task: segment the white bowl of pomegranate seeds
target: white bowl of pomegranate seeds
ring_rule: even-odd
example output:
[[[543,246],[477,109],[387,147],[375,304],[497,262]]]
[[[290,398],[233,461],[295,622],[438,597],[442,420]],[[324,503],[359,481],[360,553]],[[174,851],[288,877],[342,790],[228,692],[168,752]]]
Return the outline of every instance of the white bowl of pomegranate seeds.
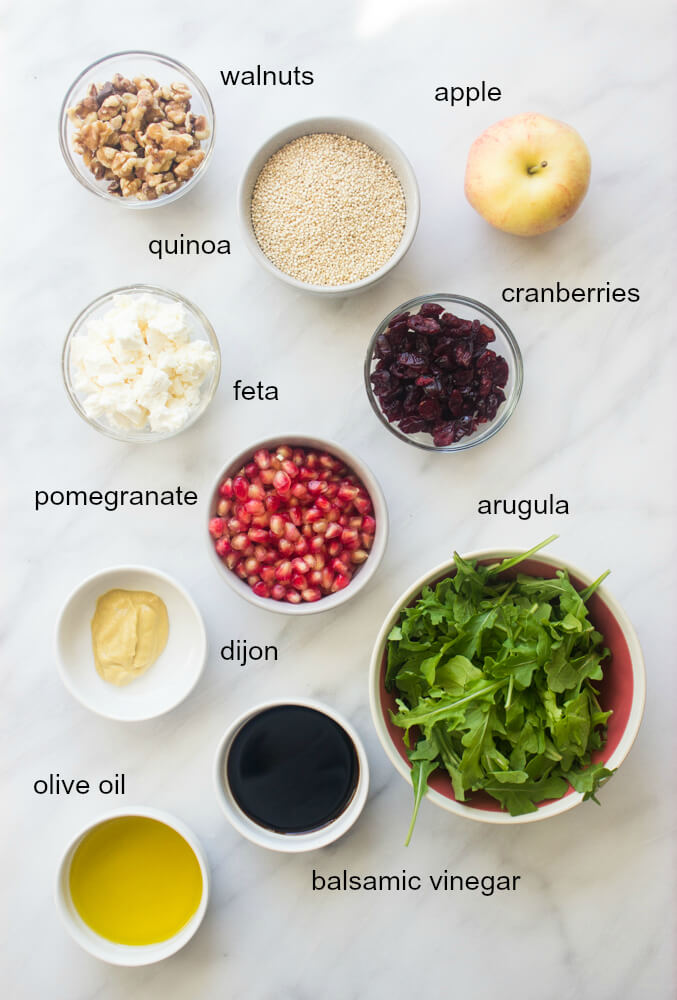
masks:
[[[282,613],[299,615],[328,610],[344,603],[362,589],[374,574],[384,554],[388,530],[387,510],[384,497],[376,478],[364,463],[335,443],[307,436],[281,435],[250,446],[228,462],[214,485],[209,511],[209,546],[215,564],[226,580],[242,597],[261,607]]]

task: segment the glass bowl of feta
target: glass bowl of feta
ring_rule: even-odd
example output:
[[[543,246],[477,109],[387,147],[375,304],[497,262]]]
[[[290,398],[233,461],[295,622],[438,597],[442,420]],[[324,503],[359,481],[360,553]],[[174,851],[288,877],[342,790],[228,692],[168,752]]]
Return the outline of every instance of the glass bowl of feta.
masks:
[[[210,322],[198,307],[177,293],[149,285],[133,285],[115,289],[94,300],[76,317],[67,335],[62,354],[62,374],[69,399],[80,416],[103,435],[129,443],[148,443],[169,438],[190,427],[204,413],[215,393],[220,378],[220,352],[218,340]]]

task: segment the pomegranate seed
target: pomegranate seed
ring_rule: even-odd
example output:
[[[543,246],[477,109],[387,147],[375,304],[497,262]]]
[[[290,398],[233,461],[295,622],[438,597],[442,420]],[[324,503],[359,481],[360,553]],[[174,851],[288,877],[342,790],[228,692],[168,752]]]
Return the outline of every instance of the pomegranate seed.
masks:
[[[215,545],[215,550],[218,556],[222,558],[228,554],[231,550],[231,546],[230,541],[225,537],[223,537],[218,539]]]
[[[372,504],[368,496],[358,495],[353,502],[355,509],[361,514],[367,514],[372,508]]]
[[[313,452],[309,452],[305,458],[305,464],[308,469],[315,469],[318,465],[318,458],[317,454]]]
[[[305,455],[303,449],[299,448],[295,448],[293,452],[292,459],[294,463],[298,466],[302,466],[305,459]]]
[[[330,523],[328,526],[324,536],[327,541],[340,537],[342,533],[342,529],[338,524],[334,523]]]
[[[241,533],[235,535],[231,540],[231,544],[233,549],[237,551],[242,551],[247,547],[248,543],[248,539],[246,534]]]
[[[306,499],[308,495],[308,491],[303,483],[297,481],[293,484],[291,492],[293,497],[297,499],[302,500]]]
[[[282,537],[284,533],[285,522],[280,515],[275,514],[270,517],[269,527],[271,534],[277,537]]]
[[[247,537],[247,543],[248,543],[242,553],[244,557],[250,556],[254,554],[254,545],[250,543]]]
[[[293,452],[290,446],[281,446],[276,449],[276,458],[281,462],[292,457]]]
[[[324,569],[326,562],[324,554],[315,554],[315,567],[318,571]]]
[[[333,540],[327,547],[327,552],[330,557],[336,557],[340,555],[343,551],[343,547],[339,540]]]
[[[264,514],[256,516],[251,519],[251,523],[253,527],[268,529],[269,523],[269,515],[266,511]]]
[[[294,572],[301,574],[307,574],[309,570],[309,566],[305,560],[297,557],[298,558],[293,559],[291,565]]]
[[[260,582],[255,583],[252,588],[254,593],[258,596],[262,598],[268,598],[270,595],[270,590],[268,586],[262,581],[258,581]]]
[[[304,537],[309,538],[313,537],[313,529],[311,524],[304,524],[301,530]]]
[[[292,565],[290,561],[286,560],[279,563],[275,571],[275,576],[278,581],[283,582],[287,582],[291,579],[292,573]]]
[[[326,484],[326,491],[325,495],[331,499],[333,499],[337,496],[339,485],[337,482],[330,482]]]
[[[303,510],[299,507],[295,507],[290,509],[289,514],[291,521],[296,527],[300,527],[303,523]]]
[[[358,565],[363,563],[368,557],[368,552],[363,549],[356,549],[355,551],[351,552],[350,557],[352,563]]]
[[[332,505],[331,500],[323,496],[318,496],[315,501],[316,507],[324,513],[325,513],[332,509]]]
[[[321,599],[322,595],[320,589],[316,587],[308,587],[301,592],[302,599],[306,602],[314,602]]]
[[[319,456],[319,463],[323,468],[328,469],[332,471],[340,467],[340,463],[339,463],[329,455],[324,453]]]
[[[347,527],[349,522],[349,518],[346,514],[342,514],[339,518],[338,524],[342,526],[340,527]]]
[[[275,470],[272,468],[270,468],[262,471],[259,477],[261,482],[264,486],[271,485],[273,481],[275,474]]]
[[[269,585],[273,585],[275,582],[275,567],[267,565],[262,567],[260,572],[261,578],[263,582]]]
[[[294,550],[297,556],[305,556],[308,551],[309,546],[307,541],[302,535],[294,545]]]
[[[329,485],[325,482],[317,479],[313,479],[308,482],[307,487],[308,491],[314,496],[325,493]]]
[[[276,583],[271,589],[271,597],[275,600],[280,601],[284,599],[286,595],[286,587],[280,583]]]
[[[308,579],[310,584],[313,586],[320,586],[322,579],[322,572],[319,570],[313,570],[309,575]]]
[[[313,530],[316,534],[320,534],[324,535],[327,529],[329,523],[326,519],[322,519],[314,522],[312,526]]]
[[[299,604],[301,601],[301,596],[297,591],[293,589],[288,589],[285,596],[286,601],[292,604]]]
[[[248,495],[249,484],[243,476],[240,475],[235,478],[233,484],[233,491],[237,499],[243,501],[247,499]]]
[[[331,569],[337,574],[346,575],[350,572],[347,564],[342,559],[338,558],[334,558],[330,564]]]
[[[335,578],[331,588],[332,592],[336,592],[337,591],[345,588],[350,582],[350,577],[346,575],[338,573]]]
[[[295,542],[300,538],[300,533],[297,527],[291,522],[287,522],[284,526],[284,536],[288,541]]]
[[[289,459],[282,460],[282,469],[291,479],[295,479],[299,475],[299,471],[298,467],[294,462]]]
[[[215,517],[209,520],[209,532],[215,539],[220,537],[226,532],[227,523],[225,519],[221,517]]]
[[[251,527],[247,533],[250,540],[256,544],[262,545],[269,540],[269,532],[261,527]]]
[[[266,495],[263,486],[257,482],[249,484],[248,493],[248,498],[251,500],[264,500]]]
[[[325,540],[320,536],[315,536],[309,540],[309,545],[310,549],[315,553],[319,553],[323,551],[325,546]]]
[[[311,554],[306,554],[308,555],[304,555],[304,560],[309,570],[315,569],[315,556]]]
[[[273,481],[273,485],[275,489],[279,494],[283,495],[289,492],[291,488],[291,479],[285,472],[278,470],[275,474]]]
[[[363,518],[362,525],[362,530],[367,534],[375,535],[376,525],[376,520],[371,516],[367,515]]]
[[[232,506],[231,501],[223,499],[218,502],[216,514],[222,517],[226,516],[231,513]]]
[[[257,560],[253,555],[245,560],[244,565],[248,575],[258,574],[260,568]]]
[[[360,541],[359,535],[357,531],[350,529],[344,529],[341,534],[341,542],[345,549],[354,550],[359,547]]]
[[[235,508],[235,513],[241,522],[246,525],[251,523],[252,516],[247,510],[245,504],[237,504]]]
[[[334,575],[332,571],[327,567],[322,572],[322,577],[321,584],[323,589],[328,592],[331,590],[334,580]]]
[[[361,537],[362,545],[365,549],[370,550],[373,544],[374,536],[365,532]]]
[[[271,549],[263,545],[256,545],[254,549],[254,556],[258,559],[261,564],[269,564],[276,561],[276,553]]]
[[[232,552],[228,553],[224,561],[229,570],[234,570],[239,563],[241,558],[239,553],[231,551]]]
[[[233,484],[231,478],[228,478],[222,482],[219,488],[219,493],[223,498],[228,499],[232,498],[233,494]]]
[[[239,563],[235,569],[236,574],[242,579],[245,580],[247,579],[247,574],[242,563]]]
[[[258,466],[254,462],[250,462],[244,466],[244,475],[248,480],[252,480],[256,478],[259,473]]]
[[[253,456],[255,462],[259,469],[266,470],[270,468],[271,456],[267,449],[259,449]]]
[[[264,501],[266,510],[271,514],[279,511],[283,504],[283,499],[275,494],[267,494]]]
[[[307,582],[306,575],[297,573],[294,573],[291,578],[291,583],[293,587],[297,590],[301,591],[307,586]]]
[[[313,506],[305,511],[303,518],[304,522],[308,523],[312,523],[322,519],[322,513],[317,507]]]
[[[343,483],[340,487],[337,494],[338,499],[345,502],[352,502],[358,495],[358,487]]]
[[[256,499],[251,499],[246,502],[245,509],[248,514],[252,516],[259,516],[265,513],[265,506],[262,500]]]
[[[278,543],[278,549],[280,553],[284,556],[292,556],[295,551],[295,547],[294,543],[285,538],[281,538]]]

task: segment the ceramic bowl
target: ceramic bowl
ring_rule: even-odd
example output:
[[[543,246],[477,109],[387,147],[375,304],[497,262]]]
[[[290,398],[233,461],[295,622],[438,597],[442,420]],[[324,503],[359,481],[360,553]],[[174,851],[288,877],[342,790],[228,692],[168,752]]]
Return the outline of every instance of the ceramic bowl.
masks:
[[[184,196],[202,179],[211,160],[214,147],[215,121],[213,105],[206,89],[199,79],[188,67],[164,55],[142,50],[118,52],[95,61],[82,71],[67,91],[62,104],[59,121],[59,141],[62,154],[70,171],[83,187],[99,197],[122,207],[137,210],[151,209],[166,205]],[[108,181],[95,179],[79,154],[73,149],[73,138],[77,128],[68,117],[68,109],[76,105],[86,96],[91,83],[102,84],[110,80],[116,72],[130,78],[137,76],[153,77],[161,86],[177,82],[188,84],[191,91],[191,113],[206,116],[210,136],[200,144],[206,156],[193,176],[174,191],[154,200],[141,201],[134,197],[121,197],[108,192]]]
[[[101,434],[119,441],[136,444],[147,444],[173,437],[189,428],[203,415],[213,398],[219,383],[221,366],[220,348],[217,336],[209,320],[196,305],[177,293],[154,286],[138,284],[117,288],[100,296],[83,309],[73,322],[67,335],[62,352],[62,375],[69,400],[80,417]],[[88,322],[99,319],[109,310],[116,296],[140,296],[149,294],[164,304],[181,303],[185,309],[191,340],[207,341],[216,355],[215,367],[200,386],[200,400],[190,413],[185,423],[175,430],[154,431],[147,427],[140,429],[122,429],[111,425],[102,418],[89,416],[84,406],[86,398],[75,387],[72,353],[73,342],[85,329]]]
[[[213,563],[223,578],[240,596],[261,608],[282,614],[295,616],[313,614],[334,609],[354,597],[365,587],[377,570],[384,555],[388,534],[388,518],[386,502],[379,483],[367,465],[353,454],[334,442],[305,435],[281,433],[250,445],[228,462],[219,474],[213,486],[208,512],[208,520],[215,516],[220,499],[219,487],[225,478],[232,476],[253,458],[254,453],[260,449],[272,449],[283,444],[327,452],[342,460],[359,478],[368,492],[373,505],[376,530],[373,545],[368,558],[356,572],[348,585],[342,590],[326,596],[315,602],[304,602],[293,604],[257,596],[248,584],[227,567],[215,552],[213,541],[206,531],[210,554]]]
[[[487,306],[473,299],[451,293],[433,293],[415,297],[395,307],[381,322],[372,336],[367,349],[364,367],[364,380],[368,398],[373,411],[387,430],[401,440],[427,451],[440,452],[458,452],[472,448],[488,440],[504,427],[515,410],[521,394],[523,382],[523,363],[520,348],[512,332],[503,319]],[[426,432],[406,433],[394,422],[389,422],[370,382],[378,361],[374,354],[377,339],[387,331],[390,319],[403,312],[417,313],[421,305],[427,302],[436,303],[463,320],[477,320],[493,329],[496,340],[486,345],[497,354],[505,358],[509,367],[508,379],[503,391],[506,397],[493,420],[480,424],[475,432],[447,446],[434,445],[432,435]]]
[[[150,719],[170,711],[188,696],[198,681],[206,661],[207,641],[203,619],[191,597],[177,581],[160,571],[145,566],[118,566],[97,572],[78,585],[68,598],[59,616],[56,632],[57,663],[62,681],[73,696],[90,710],[108,718],[123,721],[138,721]],[[92,649],[91,626],[97,599],[111,589],[142,590],[153,592],[165,602],[169,619],[169,633],[166,647],[158,659],[144,674],[122,687],[118,687],[102,679],[96,671]]]
[[[56,887],[56,903],[59,914],[68,932],[78,945],[93,956],[110,964],[130,967],[148,965],[162,960],[177,952],[193,937],[202,921],[207,907],[209,895],[209,871],[206,858],[199,842],[194,834],[182,821],[163,811],[145,807],[135,807],[115,810],[102,815],[82,829],[72,840],[65,851],[58,869]],[[92,830],[113,818],[140,816],[156,820],[174,829],[188,844],[194,852],[201,870],[203,888],[201,901],[196,912],[179,932],[167,940],[150,945],[136,946],[121,944],[110,941],[96,933],[82,920],[73,903],[69,887],[70,867],[76,850],[83,839]]]
[[[593,762],[604,760],[610,769],[618,768],[627,755],[636,737],[643,714],[646,684],[644,663],[637,635],[625,613],[605,587],[599,587],[587,603],[592,623],[602,634],[612,657],[603,664],[604,678],[599,684],[601,708],[614,710],[609,720],[607,746],[593,754]],[[401,610],[417,601],[424,586],[434,585],[454,573],[455,567],[452,561],[437,566],[411,585],[393,606],[380,631],[371,658],[369,677],[369,689],[371,713],[380,742],[396,770],[410,783],[410,767],[403,739],[403,731],[390,721],[389,710],[396,711],[395,695],[384,688],[387,651],[387,636],[399,618]],[[583,796],[570,788],[561,799],[541,802],[535,812],[514,816],[501,810],[499,803],[486,794],[472,793],[464,804],[455,800],[449,776],[439,768],[430,778],[427,799],[441,808],[465,818],[487,823],[510,825],[540,821],[566,812],[582,802]],[[566,569],[574,586],[580,590],[594,581],[577,567],[558,559],[538,553],[505,573],[510,578],[521,572],[546,578],[555,577],[558,569]],[[488,565],[519,554],[519,550],[482,550],[463,557]]]
[[[369,769],[365,749],[356,731],[346,719],[332,708],[314,700],[302,698],[285,698],[267,702],[257,705],[240,716],[230,725],[219,745],[215,759],[214,776],[218,800],[228,820],[241,835],[259,846],[284,853],[301,853],[324,847],[340,838],[353,826],[362,811],[367,798],[369,782]],[[227,764],[230,748],[238,732],[246,722],[265,710],[282,705],[296,705],[314,709],[326,715],[343,728],[350,738],[357,752],[359,771],[357,784],[352,797],[345,809],[338,817],[323,827],[304,833],[280,833],[257,824],[240,808],[229,786],[227,775]]]
[[[389,273],[403,258],[412,244],[418,224],[420,211],[420,200],[417,180],[408,159],[392,139],[371,125],[351,118],[339,117],[317,117],[294,123],[276,133],[261,146],[249,162],[239,186],[238,203],[241,226],[246,245],[256,260],[264,269],[292,287],[326,296],[346,295],[362,291]],[[406,220],[400,243],[391,258],[375,272],[358,281],[338,286],[318,285],[300,281],[277,268],[263,252],[255,235],[251,217],[251,199],[256,182],[262,169],[271,156],[285,145],[302,136],[317,133],[340,134],[364,143],[379,154],[389,163],[401,183],[406,205]]]

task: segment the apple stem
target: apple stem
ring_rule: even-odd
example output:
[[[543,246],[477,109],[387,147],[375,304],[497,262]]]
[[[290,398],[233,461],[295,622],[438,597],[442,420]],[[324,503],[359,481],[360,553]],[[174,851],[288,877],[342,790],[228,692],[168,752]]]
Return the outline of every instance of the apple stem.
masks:
[[[547,161],[543,160],[540,164],[533,166],[527,167],[527,173],[531,175],[535,174],[542,168],[548,167]]]

